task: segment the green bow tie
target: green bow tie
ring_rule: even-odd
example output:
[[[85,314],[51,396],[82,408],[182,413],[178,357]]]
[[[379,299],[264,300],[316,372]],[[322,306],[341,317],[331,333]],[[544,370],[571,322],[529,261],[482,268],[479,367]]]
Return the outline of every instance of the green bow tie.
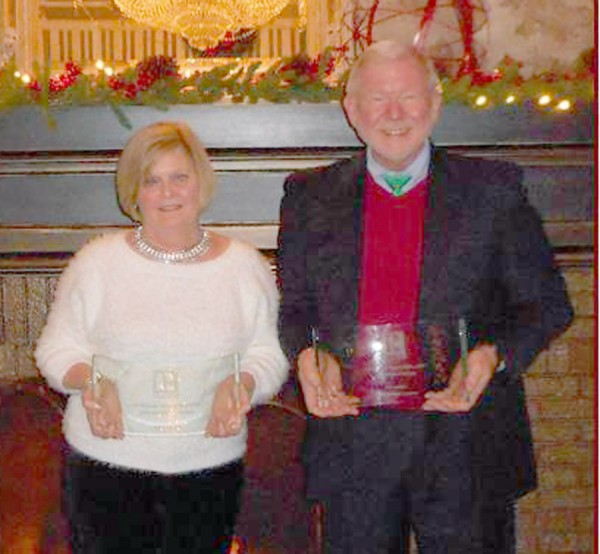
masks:
[[[387,173],[382,176],[386,183],[391,189],[394,196],[399,196],[402,194],[403,190],[410,180],[412,176],[405,174]]]

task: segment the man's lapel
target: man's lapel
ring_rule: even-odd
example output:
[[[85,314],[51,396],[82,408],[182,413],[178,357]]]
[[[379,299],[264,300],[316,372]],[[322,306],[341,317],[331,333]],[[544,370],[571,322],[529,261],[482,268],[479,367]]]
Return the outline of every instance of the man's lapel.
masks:
[[[350,348],[353,344],[357,317],[359,272],[360,266],[363,186],[366,169],[365,155],[359,155],[332,176],[335,181],[325,184],[323,188],[328,187],[332,194],[325,191],[320,196],[317,215],[315,219],[315,226],[322,226],[329,231],[325,234],[317,233],[321,240],[316,249],[319,262],[315,270],[315,286],[320,292],[319,317],[323,326],[324,340],[328,340],[336,349]]]
[[[423,252],[419,315],[420,319],[428,321],[443,319],[448,316],[449,300],[449,288],[448,259],[450,247],[448,201],[449,187],[448,164],[446,152],[433,148],[431,163],[431,178],[425,215],[424,227]]]

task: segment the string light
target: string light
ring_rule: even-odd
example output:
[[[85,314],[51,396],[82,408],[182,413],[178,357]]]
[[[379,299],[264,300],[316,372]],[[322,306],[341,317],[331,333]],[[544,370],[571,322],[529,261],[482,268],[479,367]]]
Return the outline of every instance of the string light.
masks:
[[[476,98],[475,103],[475,105],[478,107],[484,107],[488,102],[488,97],[484,95],[480,95]]]
[[[21,78],[22,82],[27,85],[31,83],[31,77],[29,74],[25,73],[23,74],[22,74],[20,78]]]
[[[572,102],[571,101],[567,99],[563,99],[557,104],[556,108],[561,111],[566,111],[570,110],[572,106]]]
[[[516,101],[516,96],[512,94],[511,94],[507,96],[505,100],[505,103],[511,105],[509,104],[514,104]]]
[[[546,106],[550,104],[552,100],[551,96],[548,94],[544,94],[538,98],[538,103],[541,106]]]

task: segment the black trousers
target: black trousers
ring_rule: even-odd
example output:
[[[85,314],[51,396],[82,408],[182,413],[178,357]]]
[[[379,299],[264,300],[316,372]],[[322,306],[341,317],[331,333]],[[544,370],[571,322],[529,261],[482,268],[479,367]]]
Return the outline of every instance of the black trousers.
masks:
[[[240,491],[243,481],[243,466],[241,461],[198,472],[173,475],[133,471],[98,463],[71,450],[67,455],[64,478],[64,498],[66,514],[70,524],[72,554],[214,554],[228,552],[238,511]]]
[[[516,554],[516,501],[511,499],[506,500],[502,499],[498,499],[482,504],[481,511],[482,549],[483,554]]]
[[[407,554],[411,530],[413,531],[421,554],[480,554],[482,550],[480,514],[471,479],[470,462],[470,414],[437,414],[405,413],[373,408],[354,418],[345,418],[339,422],[325,422],[318,431],[321,441],[328,435],[332,438],[329,445],[320,444],[316,449],[321,455],[308,456],[309,495],[325,504],[324,537],[326,554]],[[323,433],[323,426],[330,426],[329,432]]]
[[[431,540],[421,541],[420,549],[436,549],[440,551],[453,551],[471,554],[476,551],[482,554],[517,554],[516,544],[515,505],[514,501],[507,500],[490,503],[483,512],[481,523],[481,547],[467,544],[461,552],[460,542],[455,548],[450,545],[440,544],[440,540],[431,544]],[[398,527],[390,541],[385,535],[378,532],[376,527],[380,522],[374,522],[375,539],[369,533],[359,532],[361,537],[365,537],[364,545],[352,538],[352,546],[345,545],[336,546],[340,541],[336,537],[346,533],[342,517],[342,527],[336,530],[334,520],[343,514],[335,501],[327,503],[331,512],[325,519],[328,535],[326,551],[330,553],[341,552],[345,549],[349,552],[362,552],[366,553],[373,551],[371,546],[379,541],[385,541],[382,551],[397,554],[409,553],[411,525],[408,518],[402,519],[397,512],[395,516],[390,513],[391,525]],[[371,513],[368,503],[359,502],[358,513]],[[347,520],[346,525],[352,525],[351,536],[356,534],[351,515]],[[339,498],[342,503],[344,498]]]

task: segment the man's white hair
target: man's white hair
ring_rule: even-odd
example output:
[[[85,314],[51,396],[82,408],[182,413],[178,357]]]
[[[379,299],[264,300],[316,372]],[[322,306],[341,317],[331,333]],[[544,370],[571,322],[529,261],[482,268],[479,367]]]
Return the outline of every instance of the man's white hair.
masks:
[[[364,68],[371,62],[382,59],[394,60],[398,60],[406,58],[412,58],[419,62],[425,70],[428,76],[431,89],[441,93],[441,86],[440,81],[432,60],[424,55],[412,45],[399,42],[392,40],[382,40],[369,45],[351,67],[345,87],[345,95],[352,95],[356,92],[360,85],[361,74]]]

